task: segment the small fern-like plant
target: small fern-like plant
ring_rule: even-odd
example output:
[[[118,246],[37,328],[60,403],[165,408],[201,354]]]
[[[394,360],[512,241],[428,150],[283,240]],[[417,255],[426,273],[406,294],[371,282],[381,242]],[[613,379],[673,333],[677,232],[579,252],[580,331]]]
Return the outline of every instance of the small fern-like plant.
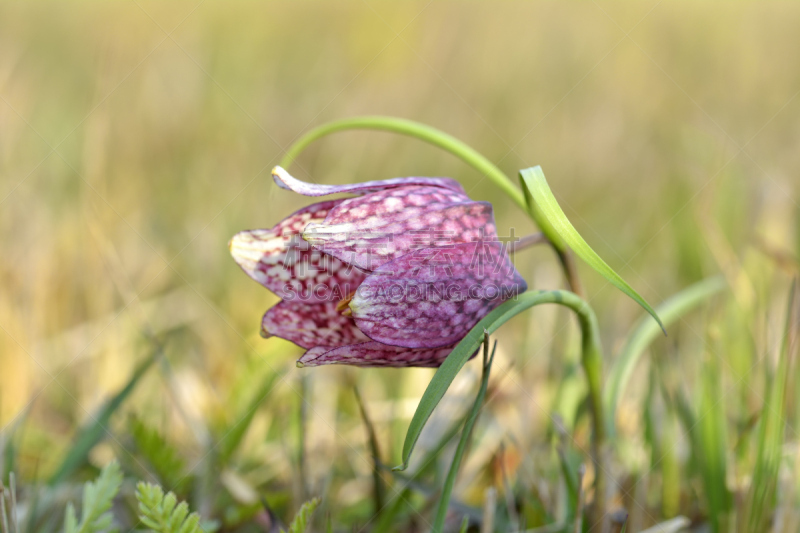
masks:
[[[315,498],[308,501],[303,504],[290,525],[288,533],[305,533],[308,527],[310,519],[320,502],[320,498]],[[280,533],[286,533],[282,528]]]
[[[103,468],[99,476],[94,482],[85,483],[81,508],[81,520],[78,522],[74,506],[70,503],[67,505],[64,526],[65,533],[98,533],[110,530],[114,519],[110,511],[113,499],[117,494],[124,479],[117,462],[113,461]]]
[[[183,494],[188,477],[184,476],[185,467],[180,452],[155,429],[149,426],[139,418],[133,416],[130,420],[129,429],[137,448],[152,468],[162,485],[171,487],[178,494]]]
[[[147,527],[158,533],[203,533],[200,523],[200,516],[196,513],[189,513],[189,508],[186,502],[178,502],[176,495],[172,492],[165,494],[160,486],[148,483],[140,482],[137,486],[136,496],[139,503],[140,519]]]

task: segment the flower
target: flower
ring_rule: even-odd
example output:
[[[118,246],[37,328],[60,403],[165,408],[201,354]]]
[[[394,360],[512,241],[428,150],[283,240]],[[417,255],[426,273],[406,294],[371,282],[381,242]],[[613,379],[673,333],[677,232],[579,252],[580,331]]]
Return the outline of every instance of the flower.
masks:
[[[297,366],[313,366],[335,363],[362,366],[438,366],[470,329],[493,308],[527,288],[497,236],[492,207],[489,203],[470,200],[458,182],[448,178],[409,177],[344,185],[324,185],[301,182],[277,166],[271,174],[280,187],[311,197],[348,192],[358,196],[315,203],[297,211],[272,228],[241,231],[228,243],[233,258],[249,276],[279,296],[283,300],[267,311],[262,320],[262,335],[282,337],[306,349]]]

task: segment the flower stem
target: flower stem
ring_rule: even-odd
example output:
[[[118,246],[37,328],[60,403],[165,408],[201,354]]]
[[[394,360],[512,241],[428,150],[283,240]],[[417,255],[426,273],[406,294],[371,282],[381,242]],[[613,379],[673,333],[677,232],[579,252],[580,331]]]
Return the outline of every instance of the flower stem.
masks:
[[[544,234],[540,232],[528,235],[511,242],[509,248],[509,252],[512,253],[517,252],[538,244],[549,242]]]
[[[569,248],[560,249],[554,248],[562,267],[565,277],[570,290],[582,298],[585,298],[582,284],[577,270],[574,255]]]
[[[286,169],[312,142],[328,135],[341,131],[362,129],[387,131],[413,137],[438,147],[458,157],[491,180],[521,208],[530,214],[547,238],[558,257],[571,291],[583,297],[583,292],[574,259],[568,249],[547,222],[530,210],[523,193],[513,184],[513,180],[484,156],[462,141],[438,129],[410,120],[386,116],[362,116],[333,121],[314,128],[292,143],[279,164]]]
[[[439,147],[458,157],[491,180],[521,208],[526,210],[525,197],[506,174],[484,156],[463,142],[440,130],[414,121],[386,116],[364,116],[344,119],[330,122],[313,129],[294,142],[288,149],[279,166],[287,168],[306,147],[316,140],[333,133],[346,130],[363,129],[388,131],[413,137]]]

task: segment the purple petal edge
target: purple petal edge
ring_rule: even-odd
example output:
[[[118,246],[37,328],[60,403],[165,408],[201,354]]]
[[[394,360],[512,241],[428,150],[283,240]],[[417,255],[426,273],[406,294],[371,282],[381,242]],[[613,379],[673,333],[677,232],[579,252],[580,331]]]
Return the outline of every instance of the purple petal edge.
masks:
[[[368,341],[334,348],[316,347],[309,350],[297,361],[299,367],[333,364],[340,364],[364,367],[439,367],[455,346],[450,346],[432,349],[416,350],[387,345],[374,341]]]

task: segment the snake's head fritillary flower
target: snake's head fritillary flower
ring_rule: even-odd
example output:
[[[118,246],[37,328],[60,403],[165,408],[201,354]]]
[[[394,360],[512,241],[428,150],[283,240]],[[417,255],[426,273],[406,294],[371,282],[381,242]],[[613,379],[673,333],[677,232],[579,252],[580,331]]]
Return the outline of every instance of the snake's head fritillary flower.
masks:
[[[267,311],[262,320],[262,335],[283,337],[307,350],[297,363],[301,367],[335,363],[362,366],[438,366],[470,329],[494,307],[526,290],[526,284],[509,259],[506,247],[498,240],[491,204],[470,200],[458,182],[448,178],[409,177],[344,185],[320,185],[299,181],[277,166],[273,171],[273,179],[281,187],[306,196],[316,197],[349,192],[355,197],[318,202],[293,213],[271,229],[243,231],[235,235],[228,244],[235,260],[249,276],[279,296],[283,300]]]

